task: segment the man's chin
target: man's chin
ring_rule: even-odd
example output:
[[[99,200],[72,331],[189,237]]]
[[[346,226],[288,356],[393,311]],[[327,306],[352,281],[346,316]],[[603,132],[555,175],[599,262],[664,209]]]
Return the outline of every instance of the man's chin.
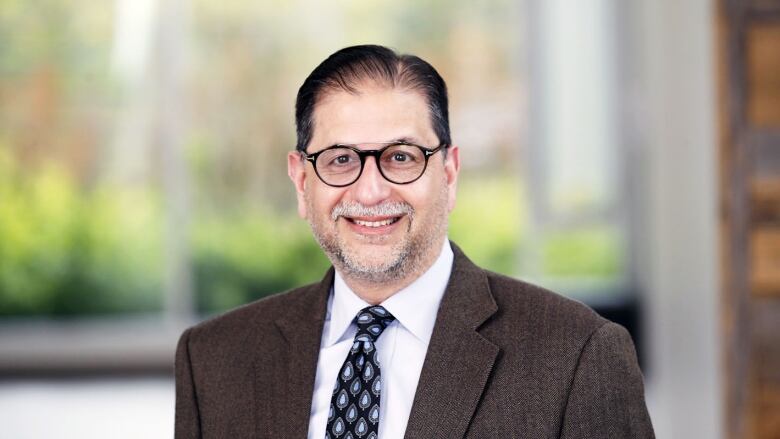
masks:
[[[368,249],[364,248],[358,249],[354,248],[344,249],[340,254],[339,261],[340,269],[348,276],[360,278],[366,280],[388,281],[402,275],[404,263],[405,255],[396,248],[372,248]]]
[[[354,267],[369,272],[381,272],[391,270],[400,263],[400,255],[389,250],[380,254],[376,251],[362,252],[346,252],[344,255],[344,260]]]
[[[397,265],[393,266],[371,266],[363,264],[356,266],[348,263],[343,265],[339,272],[346,278],[357,280],[369,284],[379,285],[392,283],[404,278],[407,272],[402,267]]]

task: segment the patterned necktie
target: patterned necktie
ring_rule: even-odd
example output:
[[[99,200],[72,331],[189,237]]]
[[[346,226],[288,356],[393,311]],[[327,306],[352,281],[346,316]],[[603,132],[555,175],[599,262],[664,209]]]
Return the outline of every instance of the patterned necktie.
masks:
[[[384,330],[396,318],[381,306],[369,306],[360,311],[354,320],[358,328],[353,344],[342,367],[339,372],[333,392],[329,413],[325,439],[377,439],[378,433],[381,381],[378,357],[375,342]]]

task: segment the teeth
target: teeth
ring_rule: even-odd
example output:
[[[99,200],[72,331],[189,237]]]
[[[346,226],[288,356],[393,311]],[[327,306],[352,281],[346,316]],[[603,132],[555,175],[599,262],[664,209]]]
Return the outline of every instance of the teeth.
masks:
[[[362,226],[371,227],[378,227],[385,226],[391,224],[396,220],[392,218],[391,219],[387,219],[385,220],[372,222],[368,221],[364,221],[356,219],[352,220],[357,224]]]

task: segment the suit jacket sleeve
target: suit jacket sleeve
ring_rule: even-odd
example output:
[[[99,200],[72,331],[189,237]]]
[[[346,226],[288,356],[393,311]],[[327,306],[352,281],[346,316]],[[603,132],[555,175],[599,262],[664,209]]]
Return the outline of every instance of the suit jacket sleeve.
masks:
[[[200,438],[200,419],[192,373],[192,369],[189,350],[189,338],[191,329],[187,329],[181,337],[178,343],[175,360],[175,383],[176,393],[175,416],[175,439],[183,439]]]
[[[581,352],[580,357],[571,387],[564,415],[561,438],[573,439],[606,438],[655,438],[645,402],[642,375],[637,362],[634,347],[629,334],[622,326],[610,322],[603,325],[593,333]]]

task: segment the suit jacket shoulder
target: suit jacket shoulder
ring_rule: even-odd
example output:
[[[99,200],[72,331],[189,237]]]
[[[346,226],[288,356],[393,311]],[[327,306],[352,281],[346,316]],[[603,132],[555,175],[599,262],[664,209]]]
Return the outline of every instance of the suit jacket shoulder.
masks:
[[[331,268],[321,282],[264,298],[213,318],[192,327],[184,332],[179,341],[176,354],[176,407],[175,434],[176,438],[267,437],[303,437],[308,423],[301,423],[300,419],[307,419],[328,292],[332,283],[333,272]]]
[[[609,322],[583,303],[563,296],[539,286],[499,274],[484,270],[490,290],[497,304],[498,311],[486,325],[489,331],[501,331],[505,343],[524,343],[533,342],[534,346],[541,346],[558,353],[568,350],[579,351],[596,330]]]
[[[324,280],[280,293],[274,294],[241,306],[208,319],[188,329],[190,344],[207,346],[212,352],[215,347],[223,346],[229,349],[244,345],[245,338],[255,333],[267,334],[274,331],[274,323],[280,316],[295,315],[304,308],[312,306],[311,298],[321,301],[320,293],[321,284],[333,275],[329,271],[326,275]]]
[[[468,362],[491,368],[485,380],[477,373],[466,369],[456,379],[468,391],[459,391],[470,397],[479,396],[475,404],[462,409],[461,417],[449,416],[445,409],[424,421],[416,417],[413,428],[419,428],[412,437],[503,437],[588,438],[616,437],[627,438],[654,438],[644,398],[643,382],[630,336],[624,328],[603,318],[586,305],[535,285],[482,269],[472,263],[454,245],[456,256],[453,276],[439,316],[443,320],[456,320],[462,315],[473,315],[468,324],[459,329],[448,328],[448,332],[462,331],[458,339],[471,344],[470,351],[483,351],[466,358]],[[447,337],[434,335],[428,354],[431,358],[430,368],[444,367],[445,361],[437,358],[436,351],[447,351]],[[437,428],[450,430],[441,436],[421,429],[423,424],[437,422],[434,417],[449,418],[449,424],[437,423]],[[483,339],[471,341],[465,326],[472,327]],[[468,413],[470,422],[459,425],[455,421]],[[451,365],[454,355],[447,355]],[[435,374],[427,379],[437,380]]]

